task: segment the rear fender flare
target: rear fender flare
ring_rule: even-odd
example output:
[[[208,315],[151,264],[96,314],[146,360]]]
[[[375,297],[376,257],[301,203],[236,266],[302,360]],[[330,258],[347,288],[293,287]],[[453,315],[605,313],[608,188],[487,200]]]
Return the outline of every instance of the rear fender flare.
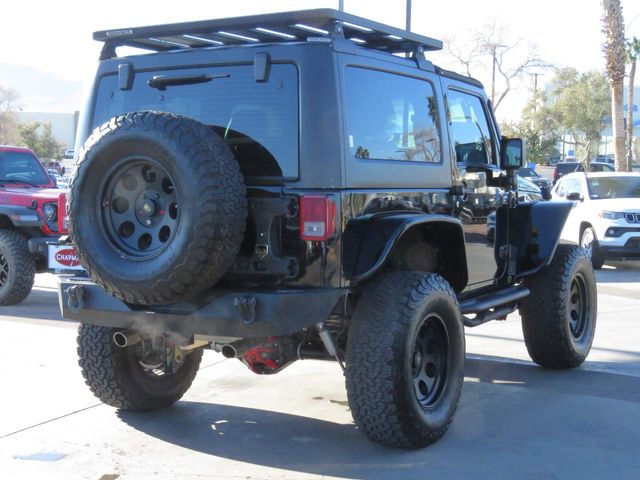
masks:
[[[461,222],[456,218],[444,215],[389,212],[380,214],[368,215],[349,220],[343,238],[343,269],[345,277],[353,283],[363,282],[373,276],[382,269],[393,254],[395,249],[406,236],[417,231],[423,234],[436,245],[446,247],[441,249],[443,255],[441,259],[445,264],[446,273],[442,273],[456,292],[462,291],[467,284],[468,276],[464,235]]]

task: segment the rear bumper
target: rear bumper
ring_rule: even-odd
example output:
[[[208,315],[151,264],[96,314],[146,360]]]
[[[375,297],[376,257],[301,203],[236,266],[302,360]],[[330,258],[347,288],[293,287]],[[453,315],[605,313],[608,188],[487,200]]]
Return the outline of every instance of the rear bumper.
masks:
[[[188,336],[195,334],[243,338],[286,335],[298,331],[328,318],[332,310],[345,294],[346,290],[336,289],[279,290],[275,291],[240,291],[218,290],[198,305],[188,304],[177,304],[149,307],[131,306],[111,296],[96,284],[77,278],[62,278],[59,285],[59,302],[63,318],[85,323],[124,329],[151,330],[176,333]]]

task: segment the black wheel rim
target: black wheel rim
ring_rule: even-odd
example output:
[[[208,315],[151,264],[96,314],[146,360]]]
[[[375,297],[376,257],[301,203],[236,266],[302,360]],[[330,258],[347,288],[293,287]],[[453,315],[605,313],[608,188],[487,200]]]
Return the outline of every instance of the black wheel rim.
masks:
[[[4,255],[0,253],[0,289],[4,287],[6,284],[8,280],[9,276],[9,267],[8,262]]]
[[[586,282],[582,275],[576,275],[572,281],[569,298],[568,313],[570,330],[572,335],[576,340],[581,338],[584,332],[587,323],[588,311],[587,298],[588,298]]]
[[[130,258],[141,260],[147,260],[156,256],[166,249],[174,238],[179,216],[179,194],[176,190],[173,177],[155,161],[150,159],[133,159],[125,161],[108,176],[103,183],[101,209],[104,229],[113,246]]]
[[[414,341],[411,363],[414,393],[417,401],[422,408],[427,410],[432,408],[439,400],[443,391],[448,369],[449,353],[450,348],[448,335],[443,320],[437,315],[431,314],[422,321]]]

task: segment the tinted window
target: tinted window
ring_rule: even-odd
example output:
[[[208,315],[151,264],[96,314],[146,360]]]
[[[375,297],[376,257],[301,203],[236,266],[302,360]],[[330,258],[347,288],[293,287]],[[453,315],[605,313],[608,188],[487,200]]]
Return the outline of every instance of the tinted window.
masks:
[[[525,177],[538,177],[538,175],[536,172],[529,168],[522,168],[517,171],[518,175]]]
[[[621,176],[619,177],[607,176],[605,177],[592,177],[588,179],[588,186],[591,199],[624,198],[640,198],[640,177]]]
[[[18,181],[22,180],[39,185],[48,185],[51,181],[44,169],[35,155],[29,152],[7,151],[0,151],[0,181],[5,181],[9,180]]]
[[[119,90],[117,76],[105,76],[100,83],[93,122],[95,128],[114,116],[133,111],[162,111],[185,115],[212,127],[223,137],[234,153],[239,162],[244,175],[255,177],[298,177],[298,100],[297,69],[292,65],[278,64],[271,66],[268,82],[258,82],[254,80],[253,66],[229,66],[210,68],[136,73],[133,88],[128,91]],[[216,76],[209,82],[166,87],[164,91],[150,87],[147,82],[154,76],[186,77],[202,74]]]
[[[495,157],[489,128],[482,101],[479,97],[450,89],[447,98],[451,141],[455,149],[456,159],[458,163],[492,163]]]
[[[556,172],[564,174],[575,171],[578,165],[579,164],[573,163],[566,163],[562,164],[557,164],[556,168]]]
[[[605,172],[614,171],[614,168],[607,164],[596,164],[592,163],[590,166],[591,171],[594,172]]]
[[[348,122],[348,141],[351,154],[357,158],[385,159],[424,162],[440,162],[441,155],[437,116],[437,106],[432,85],[426,81],[366,69],[349,67],[346,71],[346,99]]]

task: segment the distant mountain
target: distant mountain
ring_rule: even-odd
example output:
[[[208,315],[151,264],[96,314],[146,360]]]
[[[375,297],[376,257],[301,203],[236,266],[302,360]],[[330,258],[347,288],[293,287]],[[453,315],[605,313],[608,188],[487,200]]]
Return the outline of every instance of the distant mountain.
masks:
[[[6,63],[0,63],[0,86],[14,89],[21,95],[17,103],[23,111],[54,112],[72,112],[80,110],[83,82],[66,80],[49,73],[28,66]]]

